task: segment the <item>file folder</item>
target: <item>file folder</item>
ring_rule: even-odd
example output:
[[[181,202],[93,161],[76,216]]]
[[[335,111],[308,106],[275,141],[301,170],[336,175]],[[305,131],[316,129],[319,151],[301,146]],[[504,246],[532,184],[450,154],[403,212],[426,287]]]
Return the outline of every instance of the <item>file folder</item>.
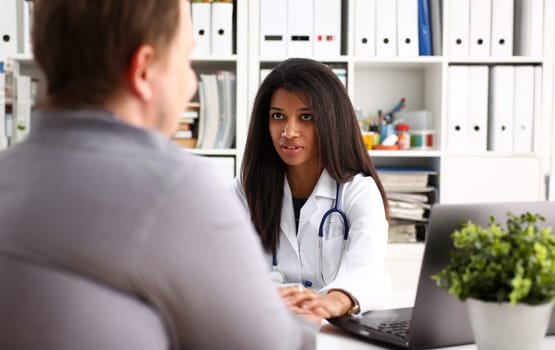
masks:
[[[221,2],[213,2],[211,12],[211,32],[212,36],[211,45],[211,52],[213,55],[228,56],[233,54],[233,3]]]
[[[31,126],[30,123],[30,119],[32,103],[31,84],[31,77],[27,76],[15,76],[13,79],[15,84],[14,103],[14,111],[13,130],[14,142],[21,142],[28,134]]]
[[[354,33],[355,39],[354,50],[355,56],[360,57],[372,57],[376,55],[376,0],[355,0],[354,7],[354,27],[355,25]]]
[[[523,153],[532,152],[533,138],[534,103],[534,74],[534,66],[515,66],[514,77],[514,153]]]
[[[419,47],[419,54],[422,56],[428,56],[432,55],[432,39],[430,13],[428,4],[428,0],[418,0],[417,6],[418,16],[418,25]]]
[[[6,123],[5,106],[6,102],[5,89],[5,74],[2,72],[0,72],[0,150],[4,149],[8,146],[6,128]]]
[[[522,56],[534,56],[541,57],[543,54],[543,24],[544,0],[515,0],[515,28],[514,32],[515,36],[514,40],[515,50],[515,55]]]
[[[211,52],[211,3],[197,3],[195,2],[191,4],[191,12],[193,31],[196,46],[195,46],[193,54],[195,56],[209,56]]]
[[[513,115],[514,79],[514,66],[493,66],[491,69],[490,79],[491,83],[488,126],[488,150],[497,152],[510,153],[513,151],[513,141],[514,133],[513,129],[514,119]]]
[[[550,140],[551,134],[549,128],[542,128],[542,124],[544,119],[542,105],[543,101],[542,70],[542,66],[534,66],[534,111],[533,115],[534,121],[532,127],[532,133],[534,136],[534,128],[536,128],[543,131],[543,134],[538,137],[534,139],[533,146],[533,150],[539,150],[541,146],[540,141],[543,140]]]
[[[505,0],[492,0],[492,12],[491,35],[491,56],[502,57],[513,56],[513,40],[514,2]]]
[[[449,66],[448,71],[448,80],[447,123],[447,150],[450,152],[466,152],[468,135],[467,124],[467,109],[469,98],[468,94],[469,90],[469,66]]]
[[[397,0],[376,0],[376,56],[391,57],[397,55],[397,45],[396,40],[397,36],[396,31],[397,30],[396,15]]]
[[[287,31],[288,35],[287,48],[287,54],[291,57],[312,57],[313,51],[313,34],[314,12],[314,0],[288,0],[287,11]]]
[[[470,56],[485,57],[490,56],[491,23],[491,0],[470,0]]]
[[[487,66],[468,66],[468,72],[469,76],[467,114],[467,152],[487,152],[487,138],[488,134],[487,130],[488,118],[488,90],[489,74]]]
[[[469,41],[470,19],[470,0],[451,0],[447,2],[448,15],[447,38],[449,55],[454,57],[469,56]]]
[[[0,61],[5,61],[5,59],[15,55],[17,52],[18,47],[17,22],[17,2],[14,0],[2,0],[0,3]]]
[[[418,4],[423,0],[397,0],[397,48],[398,56],[407,57],[419,56],[419,27]],[[430,31],[429,22],[428,20],[427,33],[430,38]],[[429,51],[431,55],[431,40],[429,40]]]
[[[314,29],[313,56],[317,58],[333,57],[337,57],[340,55],[341,33],[341,0],[314,0]]]
[[[285,57],[287,53],[286,37],[287,35],[287,0],[260,0],[260,57]]]
[[[429,0],[430,20],[431,24],[432,44],[432,54],[436,56],[441,56],[443,52],[443,38],[442,31],[443,33],[442,18],[442,0]]]

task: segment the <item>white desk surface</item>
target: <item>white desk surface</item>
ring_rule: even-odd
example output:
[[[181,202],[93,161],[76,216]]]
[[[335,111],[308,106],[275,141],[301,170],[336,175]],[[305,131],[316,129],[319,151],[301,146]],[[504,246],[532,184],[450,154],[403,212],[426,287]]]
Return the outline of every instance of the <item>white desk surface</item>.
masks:
[[[367,342],[328,323],[325,320],[317,336],[317,341],[316,350],[381,350],[390,348]],[[411,290],[406,290],[402,291],[397,291],[393,293],[392,301],[388,307],[389,308],[405,307],[414,305],[415,291]],[[550,336],[545,339],[542,350],[555,350],[555,336]],[[478,350],[475,344],[440,348],[447,350]]]

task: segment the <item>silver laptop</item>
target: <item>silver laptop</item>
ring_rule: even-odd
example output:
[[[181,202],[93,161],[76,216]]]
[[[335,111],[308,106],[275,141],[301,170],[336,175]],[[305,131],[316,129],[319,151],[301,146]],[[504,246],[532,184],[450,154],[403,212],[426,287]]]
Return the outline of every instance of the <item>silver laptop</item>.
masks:
[[[423,349],[454,345],[466,344],[474,342],[468,318],[466,305],[453,296],[438,288],[430,276],[438,272],[447,265],[452,247],[450,233],[459,228],[461,223],[468,220],[484,225],[488,224],[490,215],[494,215],[499,223],[505,223],[507,210],[517,215],[527,212],[542,214],[546,218],[545,225],[551,226],[555,232],[555,202],[526,202],[434,205],[431,210],[422,264],[414,307],[398,309],[371,311],[359,316],[350,317],[346,316],[330,319],[330,323],[346,331],[361,337],[368,341],[388,345],[393,348],[414,349]],[[555,310],[552,314],[547,334],[555,334]]]

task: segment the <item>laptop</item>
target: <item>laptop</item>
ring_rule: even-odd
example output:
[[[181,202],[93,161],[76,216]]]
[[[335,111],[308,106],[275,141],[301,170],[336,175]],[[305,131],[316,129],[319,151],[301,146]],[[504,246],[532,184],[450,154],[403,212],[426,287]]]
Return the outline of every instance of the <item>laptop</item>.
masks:
[[[397,309],[371,311],[358,316],[344,316],[327,320],[332,324],[342,329],[365,339],[391,348],[410,349],[425,349],[446,346],[466,344],[474,342],[465,304],[437,286],[430,276],[438,272],[448,264],[452,247],[450,233],[460,228],[460,224],[467,220],[483,225],[488,225],[490,215],[494,215],[498,223],[505,224],[507,210],[517,215],[525,212],[538,213],[544,216],[546,220],[541,225],[551,226],[555,233],[555,202],[541,201],[543,202],[525,202],[434,205],[431,209],[424,253],[414,307]],[[555,334],[555,312],[553,310],[547,334]]]

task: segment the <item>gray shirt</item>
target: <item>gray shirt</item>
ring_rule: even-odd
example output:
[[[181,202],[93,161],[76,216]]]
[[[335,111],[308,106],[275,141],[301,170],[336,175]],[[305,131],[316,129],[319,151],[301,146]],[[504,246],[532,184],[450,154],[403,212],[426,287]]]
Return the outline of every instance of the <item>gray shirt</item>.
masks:
[[[268,277],[259,242],[246,215],[226,185],[221,183],[204,160],[180,150],[160,134],[124,124],[108,112],[96,111],[35,112],[32,131],[27,140],[0,153],[0,264],[14,263],[13,267],[0,269],[0,348],[83,349],[112,348],[137,350],[137,345],[120,338],[130,338],[117,329],[117,324],[126,324],[129,333],[141,338],[144,332],[165,332],[173,349],[282,349],[313,348],[316,328],[288,313]],[[87,344],[88,338],[113,339],[114,344]],[[157,334],[149,340],[163,348],[167,346]],[[102,312],[101,307],[111,307],[113,312]],[[91,305],[83,313],[78,309],[83,305]],[[140,312],[129,312],[133,307],[145,309]],[[61,341],[59,329],[66,330]],[[119,303],[119,299],[127,300],[130,305]],[[28,307],[31,300],[37,307]]]

